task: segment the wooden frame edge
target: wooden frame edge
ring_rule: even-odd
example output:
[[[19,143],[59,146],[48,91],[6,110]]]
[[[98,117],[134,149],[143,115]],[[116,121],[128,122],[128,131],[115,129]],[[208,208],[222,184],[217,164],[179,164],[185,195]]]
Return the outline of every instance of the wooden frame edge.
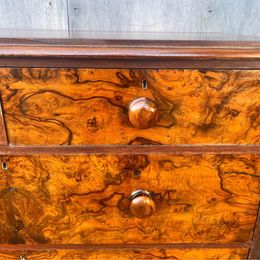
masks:
[[[186,59],[219,60],[240,60],[244,59],[249,60],[260,59],[260,48],[246,48],[237,46],[235,47],[231,46],[227,48],[211,46],[204,47],[200,46],[189,46],[185,47],[177,46],[146,46],[148,45],[138,46],[125,44],[105,45],[94,45],[96,44],[88,45],[54,45],[50,44],[44,45],[38,45],[34,44],[28,45],[9,44],[5,45],[0,45],[0,57],[15,57],[19,58],[26,57],[40,57],[49,58],[53,57],[58,58],[95,59],[118,59],[122,60],[135,59],[161,59],[165,60],[174,59]]]
[[[168,60],[160,59],[130,59],[126,60],[122,59],[92,59],[88,58],[82,59],[78,59],[74,57],[69,58],[49,57],[19,57],[21,58],[13,57],[0,57],[0,67],[25,68],[23,67],[34,68],[70,68],[115,69],[119,68],[138,69],[148,69],[146,68],[155,69],[209,69],[213,70],[222,69],[235,69],[244,70],[249,69],[253,70],[260,69],[260,60],[209,60],[191,59],[187,58],[183,59],[172,59]]]
[[[154,243],[152,244],[43,244],[45,245],[39,244],[34,244],[30,245],[18,244],[12,245],[8,244],[4,244],[0,245],[0,250],[7,251],[33,250],[37,251],[42,250],[101,250],[119,250],[148,249],[172,249],[170,248],[179,249],[209,249],[209,248],[213,249],[217,249],[224,248],[222,249],[241,248],[250,248],[252,243],[229,243],[225,244],[217,243]]]
[[[6,145],[8,144],[7,135],[5,124],[3,112],[1,100],[0,98],[0,146],[2,145]]]
[[[0,146],[0,155],[60,155],[74,155],[97,154],[148,154],[152,153],[161,154],[179,154],[183,155],[198,154],[260,154],[260,145],[81,145],[77,146],[75,145],[53,146],[46,145],[46,146],[10,146]]]
[[[65,44],[66,42],[57,45],[50,42],[45,44],[36,44],[38,43],[24,44],[14,43],[10,40],[8,43],[0,44],[0,67],[53,67],[94,68],[169,68],[190,69],[194,68],[213,69],[260,69],[260,43],[256,44],[257,47],[251,46],[250,42],[241,44],[234,45],[234,43],[225,43],[225,46],[220,46],[214,42],[210,42],[205,45],[194,46],[194,41],[184,41],[182,46],[182,41],[176,42],[163,42],[159,44],[157,42],[147,41],[141,44],[131,43],[131,41],[102,42],[94,40],[82,45]]]
[[[258,251],[260,248],[260,201],[259,203],[258,209],[258,213],[257,217],[254,231],[253,240],[252,246],[249,252],[248,259],[254,260],[252,259],[257,259]]]

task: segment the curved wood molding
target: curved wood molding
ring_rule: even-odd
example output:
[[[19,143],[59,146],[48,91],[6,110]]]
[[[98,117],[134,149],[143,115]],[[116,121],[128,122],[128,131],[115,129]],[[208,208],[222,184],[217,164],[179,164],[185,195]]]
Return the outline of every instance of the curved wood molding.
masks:
[[[201,48],[195,47],[190,48],[174,47],[167,46],[167,47],[153,47],[117,46],[51,46],[37,46],[12,45],[8,46],[2,45],[0,49],[0,56],[5,57],[10,56],[19,58],[26,57],[36,57],[49,58],[53,57],[60,58],[94,59],[140,59],[144,60],[149,59],[161,59],[165,60],[174,59],[187,59],[218,60],[244,60],[260,59],[260,49],[248,49],[240,48],[242,49],[232,48],[209,48],[205,47]]]
[[[156,41],[148,40],[144,41],[122,40],[70,40],[43,40],[39,39],[35,40],[18,39],[0,39],[0,67],[8,66],[23,67],[27,66],[48,67],[62,67],[66,66],[73,67],[111,68],[115,67],[136,68],[200,68],[260,68],[260,44],[257,42],[248,42],[188,41]]]

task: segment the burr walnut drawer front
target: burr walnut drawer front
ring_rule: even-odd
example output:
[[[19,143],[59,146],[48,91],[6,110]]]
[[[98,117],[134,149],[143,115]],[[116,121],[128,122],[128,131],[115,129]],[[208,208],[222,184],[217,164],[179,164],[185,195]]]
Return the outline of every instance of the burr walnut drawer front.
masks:
[[[248,249],[192,249],[145,249],[137,250],[139,249],[129,250],[100,250],[57,250],[35,251],[30,251],[0,252],[0,259],[11,260],[25,259],[26,260],[74,260],[87,259],[91,260],[96,259],[114,259],[118,260],[149,259],[198,259],[202,260],[217,259],[225,260],[236,259],[246,259],[248,254]]]
[[[0,225],[1,229],[0,240],[2,244],[30,243],[75,244],[177,243],[222,243],[245,242],[251,241],[256,218],[258,204],[260,195],[259,180],[260,158],[256,155],[163,155],[152,154],[148,155],[74,155],[8,156],[0,156],[2,163],[0,201],[1,214]]]
[[[20,145],[24,144],[49,145],[72,144],[76,145],[85,144],[212,144],[220,143],[229,144],[254,144],[259,143],[260,138],[259,134],[260,70],[202,71],[195,70],[151,69],[54,69],[38,68],[32,69],[0,68],[0,88],[9,143]]]

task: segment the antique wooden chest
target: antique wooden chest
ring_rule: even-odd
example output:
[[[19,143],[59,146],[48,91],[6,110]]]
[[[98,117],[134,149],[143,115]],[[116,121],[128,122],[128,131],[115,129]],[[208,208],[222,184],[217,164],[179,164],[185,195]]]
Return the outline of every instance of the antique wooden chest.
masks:
[[[260,233],[259,211],[260,185],[260,43],[256,41],[208,40],[189,40],[87,39],[23,39],[0,39],[0,164],[0,259],[234,259],[256,259],[259,245]]]

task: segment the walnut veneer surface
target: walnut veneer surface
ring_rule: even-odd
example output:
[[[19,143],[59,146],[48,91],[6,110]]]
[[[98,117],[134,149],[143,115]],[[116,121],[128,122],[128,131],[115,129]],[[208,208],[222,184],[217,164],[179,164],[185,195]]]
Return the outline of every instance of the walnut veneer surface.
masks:
[[[0,242],[6,244],[26,243],[87,244],[122,243],[139,243],[192,242],[196,243],[216,242],[223,243],[251,241],[255,224],[260,193],[260,161],[257,155],[195,155],[191,156],[161,155],[152,154],[148,155],[126,155],[50,156],[21,156],[0,157],[0,159],[8,164],[8,169],[1,172],[1,195],[0,199],[1,215],[0,226],[2,231],[0,235]],[[147,219],[139,219],[130,215],[128,210],[129,202],[128,198],[132,191],[139,189],[148,190],[153,193],[157,208],[156,212]]]
[[[71,145],[90,144],[206,144],[259,144],[260,138],[260,108],[259,104],[260,92],[260,70],[250,70],[208,71],[191,70],[113,69],[72,69],[36,68],[32,69],[20,68],[0,68],[0,87],[8,136],[10,144],[27,145],[67,144]],[[142,96],[150,98],[157,103],[160,113],[159,119],[154,126],[148,129],[138,129],[131,126],[128,117],[128,105],[134,99]],[[147,80],[147,89],[142,88],[142,79]]]
[[[256,259],[260,238],[260,218],[259,214],[260,184],[260,42],[254,42],[157,40],[69,39],[0,39],[0,259],[208,259]]]
[[[185,249],[187,250],[173,249],[150,250],[144,249],[146,250],[130,250],[110,251],[100,250],[96,251],[72,250],[64,250],[36,251],[0,252],[0,259],[12,260],[17,259],[23,257],[28,260],[45,260],[49,259],[58,260],[78,260],[87,259],[91,260],[96,259],[108,259],[110,258],[118,260],[127,259],[125,260],[148,259],[181,259],[179,260],[188,259],[200,259],[204,260],[208,259],[231,260],[245,259],[247,257],[248,249]]]

